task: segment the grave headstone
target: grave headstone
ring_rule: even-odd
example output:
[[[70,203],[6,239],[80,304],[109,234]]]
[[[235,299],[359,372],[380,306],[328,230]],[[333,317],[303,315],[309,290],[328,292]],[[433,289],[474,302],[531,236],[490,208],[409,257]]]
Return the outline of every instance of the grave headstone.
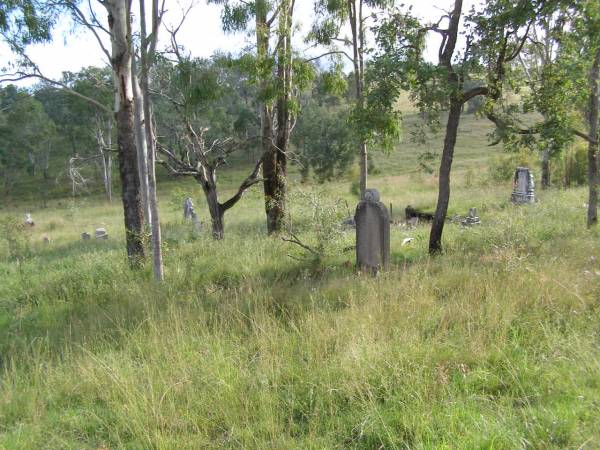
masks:
[[[477,214],[476,208],[472,208],[471,207],[467,216],[464,221],[461,222],[463,226],[470,226],[477,225],[481,223],[481,221]]]
[[[357,206],[355,215],[356,231],[356,244],[357,266],[360,270],[367,271],[375,273],[380,270],[388,267],[390,256],[390,225],[389,214],[386,207],[380,200],[379,192],[375,189],[367,189],[362,199]]]
[[[98,239],[104,239],[104,240],[108,239],[109,236],[105,228],[101,227],[102,228],[97,228],[95,231],[95,238]]]
[[[511,201],[518,204],[531,203],[535,203],[535,186],[533,174],[529,168],[523,167],[518,167],[515,172],[513,187],[513,191],[511,197]]]
[[[201,223],[195,211],[192,199],[189,197],[185,197],[183,208],[184,212],[184,220],[191,219],[195,229],[200,231],[201,227]]]
[[[194,210],[193,200],[189,197],[184,198],[183,208],[184,220],[186,220],[192,217],[192,214]]]
[[[32,218],[30,213],[26,213],[25,215],[24,222],[25,225],[33,227],[35,224]]]
[[[90,240],[91,238],[91,234],[87,232],[83,232],[81,235],[82,240]]]

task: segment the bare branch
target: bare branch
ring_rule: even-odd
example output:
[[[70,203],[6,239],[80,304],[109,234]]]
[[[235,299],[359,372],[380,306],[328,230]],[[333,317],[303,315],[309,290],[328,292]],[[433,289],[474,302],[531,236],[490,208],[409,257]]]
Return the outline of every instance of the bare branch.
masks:
[[[242,197],[245,191],[255,184],[256,184],[264,180],[257,177],[262,165],[263,159],[261,156],[257,161],[253,171],[251,173],[241,184],[238,189],[235,195],[225,202],[219,205],[222,210],[226,211],[235,205]]]

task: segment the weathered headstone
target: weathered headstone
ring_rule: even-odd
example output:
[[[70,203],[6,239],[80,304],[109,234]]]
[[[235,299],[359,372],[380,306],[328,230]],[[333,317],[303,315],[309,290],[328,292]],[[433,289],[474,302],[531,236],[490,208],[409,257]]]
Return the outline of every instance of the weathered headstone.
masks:
[[[200,230],[201,228],[201,223],[195,211],[192,199],[189,197],[185,197],[183,208],[184,212],[184,220],[191,219],[195,229]]]
[[[191,218],[194,207],[192,199],[190,197],[186,197],[184,200],[183,207],[184,220]]]
[[[469,213],[465,219],[465,220],[461,222],[463,226],[468,226],[477,225],[481,223],[481,221],[477,214],[476,208],[472,207],[474,208],[470,208]]]
[[[95,231],[95,238],[98,239],[108,239],[109,236],[105,228],[101,227],[102,228],[97,228]]]
[[[91,238],[91,234],[87,232],[83,232],[81,235],[82,240],[90,240]]]
[[[384,204],[380,201],[380,197],[378,191],[374,189],[367,189],[362,200],[358,204],[355,215],[356,231],[356,245],[357,267],[361,270],[377,273],[377,271],[387,268],[389,264],[390,254],[390,225],[389,214]]]
[[[32,218],[30,213],[26,213],[25,215],[24,222],[25,225],[33,227],[35,224]]]
[[[535,185],[532,171],[528,168],[522,167],[518,167],[515,172],[513,187],[513,191],[511,197],[511,202],[520,204],[527,203],[535,203]]]

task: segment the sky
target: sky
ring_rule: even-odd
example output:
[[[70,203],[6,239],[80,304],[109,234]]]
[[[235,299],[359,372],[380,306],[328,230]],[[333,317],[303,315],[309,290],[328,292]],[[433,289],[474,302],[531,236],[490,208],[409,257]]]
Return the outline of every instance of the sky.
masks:
[[[60,78],[63,71],[75,71],[91,65],[100,66],[107,64],[106,58],[92,34],[83,28],[74,28],[70,19],[64,17],[54,30],[52,43],[34,45],[28,48],[27,54],[41,69],[43,74],[51,78]],[[220,7],[216,5],[208,5],[202,0],[198,0],[188,16],[178,35],[178,40],[194,57],[208,57],[218,51],[235,53],[250,45],[252,37],[245,36],[244,33],[226,34],[221,30]],[[421,17],[432,21],[439,17],[442,10],[449,10],[454,0],[403,0],[404,5],[413,7],[414,13]],[[302,36],[310,26],[313,0],[296,0],[295,18],[300,28],[296,33],[297,48],[303,50],[310,46],[302,42]],[[177,25],[182,18],[182,8],[190,3],[178,0],[166,0],[167,12],[163,23],[168,26]],[[0,42],[0,61],[11,61],[14,57],[6,46]],[[428,44],[432,60],[437,53],[437,43],[433,35]],[[106,17],[105,9],[96,3],[95,10],[100,18]],[[477,0],[464,0],[463,10],[468,11]],[[321,53],[322,49],[313,49],[306,50],[306,56],[315,56]],[[166,33],[162,30],[160,47],[166,45]],[[23,84],[31,84],[31,81]]]

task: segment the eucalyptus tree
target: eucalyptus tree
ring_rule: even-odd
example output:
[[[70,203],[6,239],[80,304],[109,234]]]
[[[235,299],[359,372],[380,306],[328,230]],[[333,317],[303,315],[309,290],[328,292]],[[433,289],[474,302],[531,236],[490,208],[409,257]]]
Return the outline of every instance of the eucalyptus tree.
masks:
[[[599,116],[600,102],[600,5],[597,1],[587,0],[573,0],[566,2],[573,17],[571,32],[564,35],[565,50],[563,66],[573,85],[581,88],[570,91],[575,95],[571,99],[575,105],[579,104],[579,109],[584,111],[585,120],[587,124],[587,133],[572,128],[573,133],[586,141],[588,145],[588,176],[589,192],[587,218],[588,227],[598,224],[598,199],[600,184]]]
[[[47,41],[51,39],[51,30],[59,11],[47,7],[45,0],[3,0],[0,4],[0,37],[14,50],[22,50],[27,44]]]
[[[548,101],[549,90],[553,90],[558,82],[559,72],[557,62],[557,58],[560,53],[561,38],[569,21],[566,10],[562,7],[555,10],[550,10],[541,15],[531,30],[531,34],[518,59],[525,75],[528,91],[522,94],[524,111],[535,111],[541,114],[543,118],[542,125],[538,128],[540,139],[536,139],[534,143],[536,147],[540,149],[542,154],[541,187],[545,190],[550,184],[550,158],[560,153],[566,142],[555,133],[556,125],[552,119],[555,115],[553,110],[556,104]]]
[[[224,76],[217,63],[191,57],[176,41],[175,33],[171,30],[173,46],[171,52],[177,61],[174,65],[162,62],[158,67],[154,96],[167,100],[171,108],[164,108],[158,118],[174,119],[174,123],[166,124],[169,134],[166,139],[158,140],[160,152],[165,158],[160,162],[175,176],[189,176],[195,179],[203,190],[211,219],[213,239],[220,240],[224,238],[224,217],[226,212],[235,206],[250,187],[262,181],[259,175],[260,169],[264,163],[262,154],[256,161],[250,173],[240,184],[235,194],[224,201],[220,200],[217,179],[217,171],[227,162],[230,155],[242,147],[242,143],[230,136],[219,136],[219,130],[224,128],[216,123],[217,133],[210,131],[215,121],[210,112],[218,108],[218,103],[223,97],[235,96],[235,90],[230,92]],[[233,125],[225,128],[233,131]]]
[[[370,49],[367,35],[369,30],[368,20],[393,6],[394,0],[315,0],[314,8],[316,17],[307,40],[329,47],[328,54],[344,56],[352,63],[355,101],[354,121],[361,137],[357,140],[360,170],[360,191],[362,196],[367,187],[368,171],[368,158],[367,147],[373,126],[370,122],[365,106],[366,87],[365,83],[366,63],[365,59]],[[388,131],[395,135],[397,132],[391,122],[387,124],[393,126]],[[350,37],[345,36],[344,31],[348,27],[351,33]]]
[[[294,82],[302,81],[307,72],[301,61],[295,61],[292,45],[292,36],[294,29],[293,19],[295,0],[209,0],[209,3],[221,4],[223,8],[223,27],[226,32],[239,32],[254,26],[256,49],[254,55],[244,55],[243,59],[259,90],[261,138],[263,185],[268,234],[281,232],[286,207],[287,173],[288,155],[293,119],[296,113],[294,90]]]
[[[46,113],[41,102],[25,90],[18,89],[13,86],[8,86],[4,89],[0,89],[0,172],[4,186],[4,196],[8,197],[15,182],[21,173],[26,170],[35,178],[38,167],[42,172],[44,182],[40,189],[43,199],[48,189],[50,154],[53,149],[56,139],[56,127],[54,123]]]
[[[64,72],[61,81],[68,89],[61,88],[47,82],[36,88],[35,97],[42,102],[46,111],[55,123],[59,134],[66,143],[71,147],[70,155],[61,155],[72,163],[98,163],[101,169],[102,183],[107,200],[112,202],[112,181],[114,118],[111,108],[114,101],[112,74],[110,68],[88,67],[76,72]],[[72,94],[68,90],[78,93],[87,99]],[[87,100],[92,98],[96,103]]]
[[[447,113],[444,142],[439,171],[439,183],[437,204],[430,234],[429,251],[433,255],[442,251],[442,235],[450,197],[450,176],[462,110],[465,103],[477,96],[485,96],[487,100],[485,110],[487,117],[494,122],[500,131],[506,127],[504,118],[495,111],[494,107],[502,98],[502,88],[513,61],[517,58],[525,43],[532,26],[546,5],[545,0],[495,0],[488,2],[481,11],[465,15],[462,0],[455,0],[451,9],[441,16],[435,23],[423,24],[408,11],[395,13],[379,27],[378,36],[381,52],[376,58],[373,77],[379,85],[372,91],[380,94],[372,98],[378,103],[382,97],[382,92],[399,93],[402,88],[408,88],[417,104],[430,117],[437,117],[442,111]],[[426,38],[431,32],[442,38],[438,50],[438,64],[430,63],[422,56]],[[468,81],[484,80],[467,89],[464,84]],[[383,104],[389,108],[394,106],[389,100]]]
[[[597,223],[598,181],[598,112],[599,98],[598,87],[600,67],[600,3],[589,0],[557,0],[546,2],[532,31],[529,44],[524,47],[524,66],[530,85],[530,93],[524,96],[526,109],[538,111],[544,119],[530,126],[525,126],[511,115],[505,115],[502,139],[509,143],[515,142],[519,145],[541,145],[546,148],[550,146],[557,150],[564,148],[577,137],[585,140],[588,145],[588,176],[589,194],[587,216],[587,225],[591,226]],[[527,59],[541,60],[544,64],[527,62]],[[541,67],[540,74],[535,72]]]

